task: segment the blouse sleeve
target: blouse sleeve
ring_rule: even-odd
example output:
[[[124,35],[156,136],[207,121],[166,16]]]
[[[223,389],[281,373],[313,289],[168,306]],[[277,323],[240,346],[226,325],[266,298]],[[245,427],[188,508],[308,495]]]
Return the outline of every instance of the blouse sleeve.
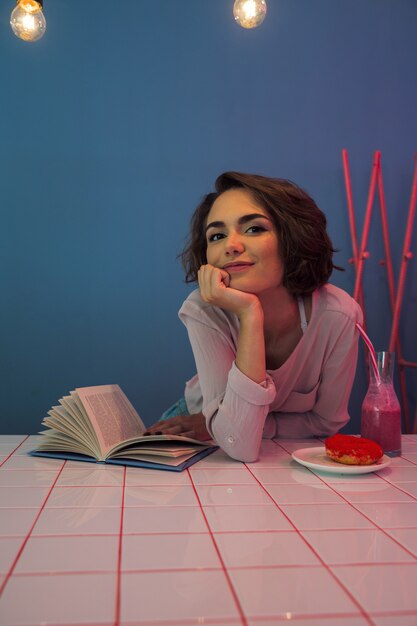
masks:
[[[293,438],[319,436],[328,436],[337,432],[349,421],[348,404],[353,384],[356,368],[358,348],[358,331],[355,325],[356,321],[362,322],[362,311],[357,307],[357,319],[338,313],[337,318],[339,323],[334,323],[329,339],[331,346],[328,355],[323,363],[315,403],[311,410],[301,413],[286,411],[273,413],[276,421],[276,436],[284,438]]]
[[[269,376],[263,383],[256,383],[241,372],[235,364],[236,352],[232,338],[226,327],[216,323],[204,308],[195,307],[189,302],[180,312],[180,317],[187,329],[196,364],[203,400],[202,411],[206,418],[207,429],[220,447],[231,457],[241,461],[251,462],[257,459],[263,432],[265,421],[276,393],[274,382]]]

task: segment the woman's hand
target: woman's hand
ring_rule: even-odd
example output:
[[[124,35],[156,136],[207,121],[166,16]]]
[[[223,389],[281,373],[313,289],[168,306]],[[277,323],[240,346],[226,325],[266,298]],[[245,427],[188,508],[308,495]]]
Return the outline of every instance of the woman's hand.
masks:
[[[203,441],[209,440],[212,438],[206,428],[205,416],[201,413],[196,414],[175,416],[169,419],[160,421],[149,427],[144,434],[149,435],[163,434],[164,435],[179,435]]]
[[[202,299],[206,302],[232,312],[236,314],[239,318],[244,314],[256,309],[260,308],[260,302],[256,295],[235,289],[230,287],[230,275],[224,270],[207,264],[201,266],[198,273],[199,286]]]

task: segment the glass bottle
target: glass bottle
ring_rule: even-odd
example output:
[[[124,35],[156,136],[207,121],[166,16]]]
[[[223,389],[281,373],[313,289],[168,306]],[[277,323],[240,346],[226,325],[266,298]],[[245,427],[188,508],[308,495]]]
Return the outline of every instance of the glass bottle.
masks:
[[[386,351],[376,352],[379,381],[372,366],[370,369],[370,380],[368,390],[362,405],[361,422],[361,436],[377,441],[386,455],[393,456],[401,455],[401,408],[393,386],[394,353]]]

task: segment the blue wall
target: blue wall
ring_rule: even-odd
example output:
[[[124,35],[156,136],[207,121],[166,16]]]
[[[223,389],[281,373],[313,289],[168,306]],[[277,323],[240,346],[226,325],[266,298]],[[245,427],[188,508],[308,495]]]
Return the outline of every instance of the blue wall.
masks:
[[[126,0],[122,3],[99,0],[45,0],[46,36],[30,45],[15,38],[7,24],[14,0],[0,4],[1,115],[0,120],[1,197],[0,421],[2,433],[36,432],[45,413],[57,399],[76,386],[119,382],[148,424],[182,393],[184,380],[194,373],[192,354],[176,311],[191,288],[182,282],[182,270],[175,256],[180,252],[193,208],[221,171],[234,169],[291,178],[307,189],[327,213],[339,264],[348,268],[344,275],[336,274],[332,281],[352,293],[354,280],[341,158],[342,147],[349,149],[358,220],[362,224],[374,149],[381,149],[396,271],[399,265],[417,141],[416,31],[417,3],[407,0],[269,0],[267,20],[253,32],[239,28],[232,19],[232,0]],[[380,265],[379,222],[376,214],[370,244],[372,254],[365,273],[369,329],[377,347],[387,347],[390,318],[384,268]],[[416,268],[411,261],[401,331],[408,358],[416,360]],[[352,404],[352,431],[358,430],[358,410],[367,384],[362,354]]]

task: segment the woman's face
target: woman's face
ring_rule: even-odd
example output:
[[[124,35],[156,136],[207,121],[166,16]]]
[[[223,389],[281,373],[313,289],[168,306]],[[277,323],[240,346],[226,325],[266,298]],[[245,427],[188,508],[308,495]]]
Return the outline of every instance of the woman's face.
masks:
[[[207,263],[227,271],[231,278],[230,287],[246,292],[259,294],[269,289],[281,286],[283,275],[283,264],[280,257],[278,236],[274,224],[265,209],[258,205],[249,193],[243,189],[230,189],[219,196],[213,204],[207,218],[206,234],[207,250]]]

